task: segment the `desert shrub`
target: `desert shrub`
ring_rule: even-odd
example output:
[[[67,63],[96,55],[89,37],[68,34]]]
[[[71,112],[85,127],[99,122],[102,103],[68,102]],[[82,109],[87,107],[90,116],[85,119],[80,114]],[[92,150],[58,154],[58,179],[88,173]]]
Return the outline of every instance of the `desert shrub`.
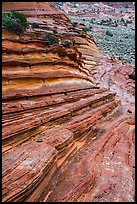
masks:
[[[19,13],[19,12],[12,10],[14,11],[4,12],[2,15],[2,27],[7,30],[11,32],[14,32],[18,34],[22,34],[25,31],[29,24],[27,21],[26,17],[23,13]]]
[[[90,23],[95,23],[95,18],[91,18]]]
[[[104,25],[109,26],[112,24],[112,19],[108,18],[110,19],[102,20],[101,19],[100,25]]]
[[[132,24],[133,23],[132,20],[126,20],[127,25],[128,24]]]
[[[103,25],[107,22],[105,20],[101,20],[100,25]]]
[[[64,41],[62,44],[64,47],[69,48],[72,46],[72,42],[70,41]]]
[[[57,38],[54,34],[46,33],[43,38],[43,40],[47,42],[48,44],[49,45],[58,44],[59,42],[58,36]]]
[[[111,38],[113,35],[110,31],[106,31],[106,35],[110,36]]]
[[[6,27],[6,31],[7,30],[11,32],[13,32],[17,34],[23,34],[24,32],[24,31],[23,27],[19,24],[15,22],[13,22],[9,23]]]
[[[31,27],[34,28],[39,28],[39,24],[34,22],[34,23],[31,24]]]
[[[86,33],[89,31],[92,31],[90,30],[94,27],[90,26],[85,26],[82,30]]]
[[[73,22],[72,25],[74,27],[76,27],[78,24],[78,22]]]
[[[129,6],[127,5],[125,5],[125,8],[129,8]]]
[[[57,30],[53,30],[53,33],[56,34],[59,32]]]
[[[84,32],[91,31],[92,28],[94,28],[90,25],[91,26],[85,26],[83,29]]]
[[[20,24],[25,28],[27,28],[29,24],[27,21],[27,20],[26,16],[22,13],[18,12],[14,10],[12,12],[11,10],[13,17],[15,17]]]
[[[125,22],[124,18],[121,18],[121,22],[125,23]]]

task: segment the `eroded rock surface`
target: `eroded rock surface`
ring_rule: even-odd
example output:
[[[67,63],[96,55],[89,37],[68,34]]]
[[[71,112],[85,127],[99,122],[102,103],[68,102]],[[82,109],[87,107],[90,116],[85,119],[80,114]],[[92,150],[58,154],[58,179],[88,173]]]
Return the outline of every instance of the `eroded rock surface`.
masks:
[[[54,202],[75,202],[117,202],[134,202],[134,173],[131,169],[135,167],[133,155],[134,155],[133,148],[134,142],[134,130],[131,128],[134,124],[132,119],[130,116],[125,118],[120,119],[114,124],[109,127],[104,127],[107,128],[107,132],[98,135],[99,139],[94,138],[94,141],[90,140],[80,149],[74,154],[65,162],[62,165],[58,170],[54,176],[48,188],[42,192],[38,201],[42,201],[44,197],[47,198],[43,201]],[[129,151],[127,153],[127,147]],[[50,195],[47,197],[44,195]]]
[[[118,201],[134,201],[134,130],[135,126],[134,121],[134,80],[126,78],[132,71],[132,67],[123,66],[120,61],[113,64],[112,59],[106,58],[99,50],[96,45],[95,39],[84,34],[77,34],[72,31],[70,20],[62,13],[57,10],[52,4],[47,2],[43,3],[38,2],[24,3],[5,2],[3,5],[3,10],[15,9],[19,11],[22,10],[28,17],[29,22],[39,22],[41,29],[29,29],[21,36],[3,31],[2,36],[3,65],[2,70],[2,110],[3,116],[2,121],[3,125],[2,130],[2,190],[3,202],[32,201],[30,202],[67,201],[84,201],[105,201],[109,202]],[[55,25],[58,32],[58,36],[61,42],[65,40],[70,40],[73,45],[69,48],[62,47],[62,42],[58,45],[48,45],[44,42],[42,37],[44,32],[51,31]],[[112,86],[108,87],[108,82],[111,78],[116,87]],[[125,95],[119,95],[125,90]],[[120,87],[121,79],[123,82]]]

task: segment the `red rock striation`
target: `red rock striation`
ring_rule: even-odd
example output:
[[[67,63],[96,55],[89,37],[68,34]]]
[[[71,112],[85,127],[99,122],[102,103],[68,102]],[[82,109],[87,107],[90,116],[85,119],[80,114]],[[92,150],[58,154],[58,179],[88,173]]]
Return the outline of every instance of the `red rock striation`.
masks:
[[[134,174],[132,170],[135,166],[134,161],[133,154],[134,156],[133,148],[134,142],[134,130],[131,128],[134,124],[132,119],[129,115],[129,117],[122,118],[114,123],[111,121],[112,124],[107,127],[107,132],[98,134],[99,139],[92,140],[88,141],[85,145],[74,154],[65,162],[62,165],[55,174],[53,178],[50,183],[49,187],[40,194],[39,201],[56,202],[97,202],[134,202]]]
[[[64,14],[59,12],[49,3],[33,2],[29,3],[5,2],[3,5],[3,10],[15,9],[24,12],[28,17],[28,22],[39,22],[41,29],[29,29],[21,36],[3,31],[2,38],[3,65],[2,70],[2,111],[3,115],[2,124],[2,202],[29,202],[68,201],[84,202],[88,201],[92,202],[97,201],[134,201],[134,115],[124,111],[124,109],[116,93],[99,83],[100,71],[101,61],[104,57],[97,47],[94,38],[81,34],[76,34],[69,30],[71,23]],[[44,32],[51,31],[54,25],[63,32],[58,34],[60,41],[69,40],[73,43],[70,48],[64,48],[62,44],[48,46],[42,37]],[[119,88],[119,80],[116,75],[112,74]],[[127,86],[127,90],[133,96],[133,91]],[[118,71],[119,63],[116,68]]]

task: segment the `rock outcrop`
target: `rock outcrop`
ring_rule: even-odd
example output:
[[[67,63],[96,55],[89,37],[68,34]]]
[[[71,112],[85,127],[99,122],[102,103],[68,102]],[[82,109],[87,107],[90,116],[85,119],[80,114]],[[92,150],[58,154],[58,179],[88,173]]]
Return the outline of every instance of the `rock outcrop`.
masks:
[[[35,22],[39,22],[40,28],[34,29],[30,28],[21,36],[5,31],[2,32],[2,50],[3,54],[2,71],[2,114],[3,112],[2,125],[2,201],[7,202],[28,201],[33,202],[38,201],[42,202],[55,201],[78,201],[134,201],[134,115],[126,111],[123,107],[120,99],[113,90],[110,90],[99,82],[101,62],[104,57],[97,47],[95,40],[88,36],[83,34],[77,34],[72,31],[72,25],[69,19],[62,13],[56,10],[51,3],[29,2],[30,3],[5,2],[3,5],[3,10],[9,10],[13,9],[24,12],[27,16],[30,23]],[[57,34],[60,43],[57,45],[48,45],[43,39],[44,32],[53,31],[53,27],[57,29]],[[61,44],[66,40],[71,41],[73,46],[66,48]],[[127,89],[133,97],[133,93],[127,85]],[[113,75],[116,82],[117,77]]]

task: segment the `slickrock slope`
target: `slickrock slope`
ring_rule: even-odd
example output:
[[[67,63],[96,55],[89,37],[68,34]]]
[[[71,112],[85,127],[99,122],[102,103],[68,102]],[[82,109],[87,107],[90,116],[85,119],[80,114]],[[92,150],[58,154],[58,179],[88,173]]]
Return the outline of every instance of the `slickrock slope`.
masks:
[[[104,53],[102,51],[102,53],[101,57],[95,58],[95,56],[93,60],[93,56],[90,52],[89,56],[87,50],[85,56],[83,53],[82,58],[83,62],[85,62],[84,67],[89,69],[90,72],[95,80],[96,84],[102,88],[106,88],[112,91],[117,93],[116,98],[121,100],[123,111],[126,112],[130,109],[133,114],[135,114],[135,81],[130,77],[134,72],[134,68],[129,64],[124,63],[116,58],[112,57],[110,57]],[[80,48],[77,49],[81,52],[82,51],[82,44]]]
[[[38,201],[42,201],[44,197],[44,201],[61,202],[123,202],[134,202],[134,173],[131,168],[134,168],[134,151],[133,153],[134,130],[132,129],[133,123],[131,117],[127,117],[125,118],[121,118],[112,125],[109,124],[110,128],[105,127],[105,131],[108,128],[106,133],[98,134],[99,139],[89,140],[86,144],[67,160],[64,163],[58,170],[54,176],[47,189],[42,192]]]
[[[135,114],[135,81],[129,76],[132,75],[134,72],[134,68],[129,64],[124,63],[121,61],[115,58],[109,57],[104,56],[104,60],[102,60],[100,61],[100,65],[96,67],[96,70],[97,74],[95,75],[96,81],[97,84],[101,87],[107,88],[117,93],[117,99],[118,97],[121,101],[124,112],[131,110],[132,113]]]
[[[66,201],[134,201],[134,115],[128,112],[124,113],[120,100],[116,97],[116,93],[106,88],[100,87],[96,75],[99,69],[100,63],[103,57],[92,38],[83,34],[77,34],[72,31],[71,22],[66,18],[64,14],[59,12],[49,2],[41,3],[33,2],[29,3],[5,2],[3,5],[3,10],[15,9],[24,12],[28,17],[28,22],[39,22],[41,27],[38,29],[29,29],[21,36],[3,31],[2,34],[2,56],[3,60],[2,65],[2,111],[3,115],[2,122],[2,202],[32,201],[30,202]],[[55,25],[58,32],[58,36],[61,44],[48,46],[43,39],[44,32],[51,32]],[[70,48],[66,48],[61,45],[64,40],[70,40],[73,44]]]

